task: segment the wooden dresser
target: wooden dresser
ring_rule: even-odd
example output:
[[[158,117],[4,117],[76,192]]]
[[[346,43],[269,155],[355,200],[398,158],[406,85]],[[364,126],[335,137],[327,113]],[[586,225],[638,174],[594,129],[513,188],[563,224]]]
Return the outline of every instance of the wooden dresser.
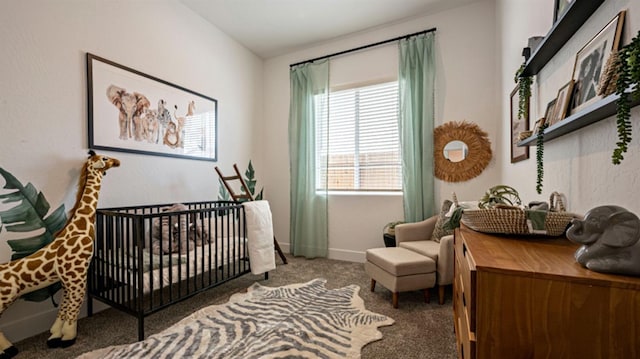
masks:
[[[563,238],[549,238],[489,235],[473,231],[462,225],[455,233],[454,318],[458,356],[465,359],[538,358],[640,358],[640,278],[596,273],[581,267],[572,256],[579,246]]]

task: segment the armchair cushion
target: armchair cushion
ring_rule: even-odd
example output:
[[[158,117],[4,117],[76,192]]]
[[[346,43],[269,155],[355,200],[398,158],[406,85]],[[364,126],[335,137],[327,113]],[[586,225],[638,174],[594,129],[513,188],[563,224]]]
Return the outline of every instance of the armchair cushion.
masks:
[[[400,242],[399,246],[430,258],[436,262],[437,280],[438,285],[445,285],[453,283],[453,256],[454,252],[453,243],[453,235],[442,236],[440,244],[431,240],[411,241]]]
[[[430,258],[437,262],[440,249],[440,244],[436,242],[429,240],[424,240],[422,241],[415,241],[401,242],[399,245],[400,247],[405,248],[422,255]]]
[[[453,230],[444,230],[443,226],[447,219],[446,215],[449,211],[452,206],[452,201],[448,200],[445,200],[442,205],[440,212],[437,217],[437,220],[434,229],[432,233],[431,240],[439,243],[441,238],[444,236],[453,234]]]

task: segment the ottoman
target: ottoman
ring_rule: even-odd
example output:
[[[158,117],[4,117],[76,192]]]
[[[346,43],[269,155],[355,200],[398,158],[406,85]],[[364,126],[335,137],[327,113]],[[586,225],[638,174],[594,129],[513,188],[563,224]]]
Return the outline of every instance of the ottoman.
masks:
[[[392,303],[394,308],[398,308],[398,296],[399,292],[416,290],[424,290],[425,302],[429,303],[429,289],[435,285],[436,279],[436,264],[432,259],[402,247],[386,247],[370,249],[366,251],[365,271],[371,278],[371,292],[375,290],[376,281],[392,292]]]

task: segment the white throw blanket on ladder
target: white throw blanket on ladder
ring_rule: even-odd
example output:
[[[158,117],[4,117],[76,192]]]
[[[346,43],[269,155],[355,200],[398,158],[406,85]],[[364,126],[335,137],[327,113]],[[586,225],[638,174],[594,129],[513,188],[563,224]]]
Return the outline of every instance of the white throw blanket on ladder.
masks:
[[[276,268],[275,261],[275,254],[272,216],[268,201],[263,200],[242,203],[245,208],[247,227],[248,248],[252,274],[257,275],[267,272]]]

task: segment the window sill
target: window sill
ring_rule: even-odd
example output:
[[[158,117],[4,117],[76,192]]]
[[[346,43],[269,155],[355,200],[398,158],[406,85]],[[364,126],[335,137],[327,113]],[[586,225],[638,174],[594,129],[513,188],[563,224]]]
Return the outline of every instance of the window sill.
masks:
[[[388,196],[397,196],[401,197],[404,193],[401,191],[329,191],[325,192],[330,196]],[[317,191],[316,195],[322,195],[326,193],[322,191]]]

